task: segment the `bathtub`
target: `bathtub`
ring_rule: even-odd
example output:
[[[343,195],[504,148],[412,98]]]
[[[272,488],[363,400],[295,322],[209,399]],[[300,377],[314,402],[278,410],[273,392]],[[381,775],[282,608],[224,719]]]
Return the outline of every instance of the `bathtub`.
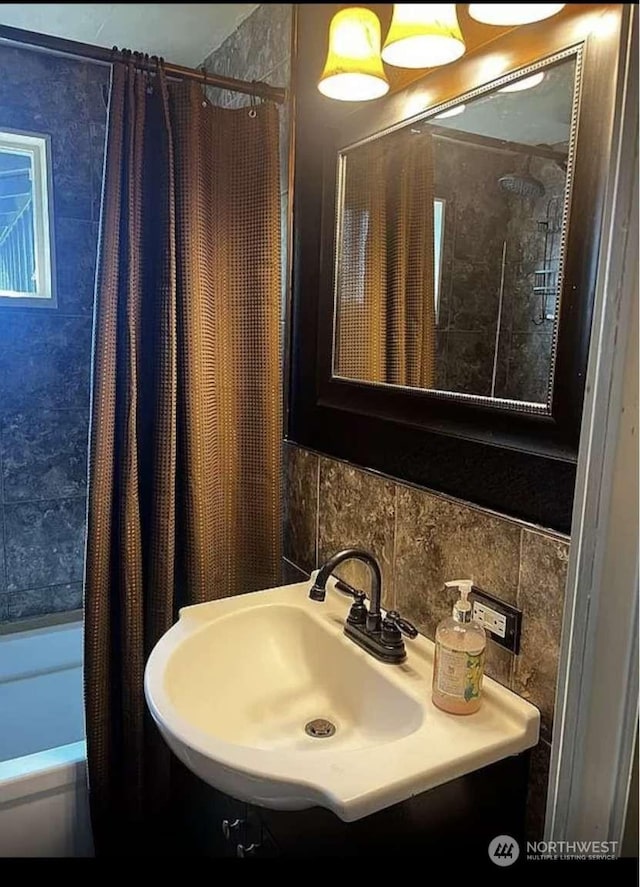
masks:
[[[0,635],[0,857],[79,857],[92,855],[92,846],[86,780],[86,749],[84,741],[82,675],[82,626],[78,621],[66,624]]]

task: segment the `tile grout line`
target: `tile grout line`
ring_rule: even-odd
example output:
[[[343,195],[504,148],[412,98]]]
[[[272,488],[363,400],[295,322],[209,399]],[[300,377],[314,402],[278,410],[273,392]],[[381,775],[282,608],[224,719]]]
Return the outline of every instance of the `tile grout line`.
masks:
[[[42,586],[30,586],[26,588],[12,589],[5,589],[5,591],[0,594],[0,599],[3,595],[9,597],[13,595],[35,592],[47,591],[53,589],[65,588],[69,586],[78,585],[82,585],[83,581],[82,576],[81,578],[63,582]]]
[[[9,610],[7,621],[0,623],[0,629],[15,626],[20,626],[24,622],[37,619],[49,619],[66,615],[72,613],[82,613],[82,609],[73,604],[70,609],[24,612],[20,612],[16,615]],[[31,630],[25,627],[18,630]],[[7,634],[12,634],[10,630]],[[53,622],[54,625],[59,623]],[[5,632],[0,632],[1,635]]]
[[[320,474],[321,458],[317,455],[316,474],[316,504],[315,527],[315,556],[314,569],[319,568],[319,557],[320,545],[319,532],[320,510]]]
[[[397,611],[397,581],[396,562],[397,540],[399,492],[399,486],[396,482],[394,485],[394,521],[392,545],[392,568],[391,572],[392,578],[392,608]]]
[[[35,418],[39,419],[50,414],[65,414],[74,413],[81,414],[80,418],[87,421],[85,427],[88,427],[90,409],[72,407],[64,408],[53,408],[45,407],[40,409],[35,408],[31,409],[10,410],[2,416],[0,413],[0,425],[14,423],[19,424],[21,417],[30,420]]]
[[[520,527],[520,539],[518,565],[518,579],[516,597],[516,605],[518,609],[522,610],[520,599],[522,572],[522,560],[524,541],[525,527]],[[516,667],[518,660],[518,656],[514,654],[512,658],[510,673],[510,688],[516,692],[514,688],[516,677]],[[521,623],[521,630],[520,645],[522,645],[523,627]],[[522,623],[524,623],[524,617],[525,615],[523,611]]]
[[[87,492],[72,496],[56,496],[43,498],[19,499],[13,501],[5,502],[3,508],[12,508],[23,505],[34,505],[46,503],[74,502],[83,500],[87,498]]]
[[[520,609],[522,609],[520,602],[520,598],[522,574],[522,562],[524,542],[524,529],[521,527],[520,538],[518,565],[518,579],[516,595],[516,606]]]
[[[267,71],[260,75],[257,79],[262,81],[266,81],[280,68],[286,65],[287,62],[291,63],[291,57],[288,52],[278,63],[273,66]]]

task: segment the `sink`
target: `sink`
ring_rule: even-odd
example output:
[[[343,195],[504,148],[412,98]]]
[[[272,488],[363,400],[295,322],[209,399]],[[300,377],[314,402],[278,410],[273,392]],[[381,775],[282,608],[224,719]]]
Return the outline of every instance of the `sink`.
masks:
[[[400,666],[378,662],[342,634],[350,604],[330,579],[326,603],[308,600],[309,583],[300,583],[182,609],[179,620],[155,646],[146,666],[145,689],[148,706],[165,740],[178,758],[202,780],[238,799],[274,809],[297,810],[315,806],[327,807],[345,821],[350,822],[537,744],[540,714],[536,708],[490,679],[485,678],[483,707],[476,714],[463,717],[443,713],[430,703],[433,644],[423,637],[407,642],[408,659]]]
[[[331,744],[332,750],[360,749],[397,739],[420,728],[424,714],[418,702],[385,675],[373,670],[351,646],[302,608],[283,604],[258,603],[205,624],[176,648],[165,669],[165,690],[169,701],[191,726],[227,742],[253,749],[305,752],[307,756],[325,753],[327,748],[305,734],[305,726],[315,719],[327,720],[337,728]],[[193,674],[201,676],[211,690],[204,695]]]

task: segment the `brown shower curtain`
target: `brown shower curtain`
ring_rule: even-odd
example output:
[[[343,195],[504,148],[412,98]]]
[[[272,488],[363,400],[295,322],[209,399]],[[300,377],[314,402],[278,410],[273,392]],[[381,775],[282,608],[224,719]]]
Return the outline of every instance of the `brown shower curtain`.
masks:
[[[95,308],[88,525],[85,584],[85,701],[91,812],[98,854],[163,853],[171,796],[169,755],[144,706],[143,677],[145,662],[154,644],[175,620],[178,607],[278,584],[280,568],[281,389],[279,317],[280,295],[280,253],[278,115],[274,105],[232,110],[211,107],[195,82],[168,86],[161,70],[153,77],[123,63],[113,67]]]
[[[428,134],[402,134],[388,139],[380,139],[360,147],[348,157],[344,199],[336,365],[338,375],[354,379],[423,388],[434,388],[435,370],[434,166],[432,139]]]

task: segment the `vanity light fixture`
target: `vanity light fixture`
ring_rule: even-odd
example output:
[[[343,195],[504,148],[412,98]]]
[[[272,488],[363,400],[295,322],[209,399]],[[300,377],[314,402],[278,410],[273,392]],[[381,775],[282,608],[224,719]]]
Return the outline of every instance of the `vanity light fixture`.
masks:
[[[512,26],[528,24],[549,18],[561,11],[566,4],[519,4],[501,3],[487,4],[473,3],[469,5],[469,15],[477,21],[486,24],[500,26]]]
[[[464,55],[465,47],[456,13],[455,3],[435,4],[410,4],[394,4],[392,22],[382,52],[382,59],[390,65],[406,68],[431,68],[452,62]]]
[[[508,93],[524,91],[535,87],[542,83],[545,77],[544,72],[539,72],[528,77],[514,81],[499,89],[498,92],[503,93]]]
[[[327,97],[343,101],[366,101],[382,97],[389,91],[389,83],[384,68],[383,61],[393,66],[413,69],[431,68],[450,63],[461,57],[466,49],[456,14],[456,4],[393,4],[393,14],[390,28],[381,51],[381,27],[379,18],[370,7],[346,7],[335,14],[329,27],[329,47],[324,69],[318,85],[319,91]],[[549,18],[562,10],[566,4],[504,4],[469,4],[469,14],[478,21],[487,24],[506,26],[522,25]],[[545,78],[542,72],[504,86],[499,92],[517,92],[536,87]],[[465,111],[464,104],[444,112],[437,117],[452,117]]]
[[[318,86],[319,91],[327,97],[343,101],[365,101],[379,98],[388,92],[389,86],[381,59],[381,28],[379,19],[372,10],[362,7],[349,7],[338,12],[331,21],[329,33],[329,48],[324,70]]]
[[[437,120],[449,118],[457,116],[463,113],[466,108],[466,104],[459,104],[436,115],[435,115],[434,119]]]

